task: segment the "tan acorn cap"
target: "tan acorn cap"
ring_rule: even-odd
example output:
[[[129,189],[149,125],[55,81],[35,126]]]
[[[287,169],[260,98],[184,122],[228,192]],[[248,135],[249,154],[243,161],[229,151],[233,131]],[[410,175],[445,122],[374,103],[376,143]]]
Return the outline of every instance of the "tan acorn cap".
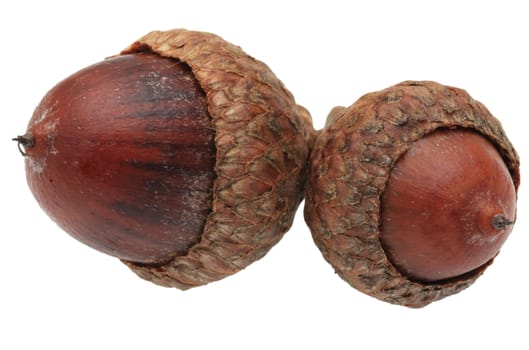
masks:
[[[511,174],[516,190],[520,181],[518,156],[505,134],[499,121],[480,103],[474,100],[463,90],[426,81],[407,81],[378,92],[367,94],[348,108],[337,108],[332,111],[328,124],[316,140],[309,164],[306,195],[305,220],[311,229],[314,240],[325,258],[342,278],[360,291],[387,302],[414,307],[422,307],[432,302],[463,290],[474,282],[491,262],[463,276],[444,282],[423,284],[409,279],[400,273],[389,261],[380,242],[380,195],[384,190],[392,168],[400,156],[407,151],[411,144],[437,128],[461,127],[474,129],[486,137],[498,148]]]
[[[148,51],[183,61],[191,68],[197,80],[207,95],[209,111],[215,131],[216,157],[215,169],[217,177],[214,182],[212,210],[207,219],[201,240],[189,249],[186,255],[178,256],[163,266],[147,266],[125,261],[123,262],[142,278],[163,286],[185,289],[215,281],[237,272],[266,254],[291,226],[297,207],[302,199],[309,142],[313,134],[310,117],[304,109],[296,105],[293,97],[265,64],[244,53],[240,48],[229,43],[214,34],[182,30],[152,31],[124,50],[121,54]]]

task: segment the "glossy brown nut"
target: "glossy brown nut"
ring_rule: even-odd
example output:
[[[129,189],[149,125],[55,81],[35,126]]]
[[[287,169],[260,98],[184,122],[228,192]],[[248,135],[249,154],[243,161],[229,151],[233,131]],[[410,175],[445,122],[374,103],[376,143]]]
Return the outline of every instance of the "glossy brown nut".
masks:
[[[350,107],[334,109],[325,128],[316,139],[309,163],[306,197],[305,218],[314,238],[324,257],[342,278],[364,293],[388,302],[413,307],[421,307],[464,289],[474,282],[489,264],[510,231],[510,222],[515,220],[516,190],[519,184],[519,158],[498,122],[482,104],[474,100],[463,90],[430,82],[408,81],[362,97]],[[442,157],[438,147],[465,148],[451,157]],[[488,232],[497,238],[496,243],[482,245]],[[451,167],[452,174],[446,175],[436,167]],[[494,171],[492,177],[476,175],[481,171]],[[465,156],[478,157],[473,165]],[[502,219],[494,218],[497,212],[504,215]],[[460,193],[463,201],[453,201]],[[460,163],[453,167],[454,157]],[[420,254],[431,254],[423,260]],[[464,256],[477,253],[468,260]],[[468,162],[464,169],[458,166]],[[455,261],[446,262],[449,257]]]
[[[387,184],[381,195],[381,212],[380,238],[388,258],[405,275],[413,279],[425,282],[434,282],[457,277],[485,265],[496,256],[511,231],[516,212],[516,193],[511,176],[500,154],[491,143],[479,134],[469,129],[458,128],[454,129],[438,129],[413,143],[405,154],[400,157],[391,171]]]
[[[214,134],[207,108],[206,97],[189,68],[181,62],[153,54],[130,54],[109,59],[81,70],[56,85],[42,100],[29,123],[27,134],[33,141],[32,147],[26,147],[28,184],[40,205],[59,226],[80,241],[100,251],[127,260],[144,263],[160,263],[182,254],[200,239],[207,216],[211,210],[215,157]]]
[[[245,54],[241,49],[210,33],[172,30],[149,33],[117,56],[78,72],[51,90],[36,110],[25,135],[15,138],[26,157],[28,183],[44,210],[65,230],[88,245],[119,258],[141,277],[160,285],[185,289],[217,280],[237,272],[264,255],[290,227],[296,210],[302,198],[308,148],[313,132],[308,112],[295,104],[293,97],[266,65]]]

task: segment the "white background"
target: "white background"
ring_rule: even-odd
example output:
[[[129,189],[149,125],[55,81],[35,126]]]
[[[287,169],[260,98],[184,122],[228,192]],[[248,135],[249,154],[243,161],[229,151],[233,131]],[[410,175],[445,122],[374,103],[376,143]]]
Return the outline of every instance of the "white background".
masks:
[[[527,128],[529,67],[529,13],[523,1],[388,1],[342,2],[332,1],[310,2],[265,1],[259,3],[222,1],[109,1],[59,2],[49,1],[3,1],[0,7],[0,101],[2,120],[0,143],[1,160],[0,307],[0,349],[276,349],[280,348],[363,349],[417,349],[477,348],[529,349],[527,330],[529,306],[527,282],[529,249],[525,160],[529,158]],[[313,243],[299,209],[294,226],[268,255],[243,271],[222,281],[184,292],[158,287],[138,278],[116,259],[108,257],[78,243],[63,232],[41,211],[25,184],[23,160],[10,138],[23,133],[36,105],[51,86],[79,69],[116,53],[150,30],[180,28],[215,32],[269,65],[302,104],[311,111],[316,128],[322,128],[327,113],[334,105],[349,105],[365,93],[385,88],[406,79],[432,80],[466,89],[474,98],[484,103],[501,122],[522,159],[522,186],[519,191],[518,220],[511,235],[495,262],[473,286],[461,293],[418,310],[386,304],[358,292],[334,274]]]

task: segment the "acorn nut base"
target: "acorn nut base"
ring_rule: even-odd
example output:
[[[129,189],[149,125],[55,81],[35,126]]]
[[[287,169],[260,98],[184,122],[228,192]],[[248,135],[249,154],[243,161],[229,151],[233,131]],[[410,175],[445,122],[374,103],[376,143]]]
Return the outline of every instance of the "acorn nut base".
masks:
[[[426,81],[407,81],[381,91],[367,94],[348,108],[335,108],[329,117],[327,125],[317,137],[310,158],[306,192],[305,219],[323,256],[343,279],[362,292],[384,301],[411,307],[422,307],[430,303],[463,290],[474,282],[491,262],[492,258],[471,271],[452,277],[439,280],[434,277],[430,280],[408,274],[402,266],[398,267],[392,261],[399,252],[394,248],[391,258],[387,253],[388,244],[383,244],[381,226],[384,222],[384,202],[384,193],[393,170],[399,160],[416,142],[440,129],[464,129],[480,135],[493,145],[503,160],[506,171],[512,179],[513,198],[520,181],[518,156],[499,123],[482,104],[474,100],[463,90]],[[514,216],[501,221],[510,226],[495,224],[501,230],[511,229]],[[494,229],[494,212],[487,216],[490,225],[486,230]],[[400,261],[406,260],[403,253]]]
[[[181,30],[150,32],[116,56],[82,70],[61,82],[46,95],[32,117],[26,134],[15,139],[25,159],[28,183],[39,204],[56,223],[72,236],[91,247],[117,257],[142,278],[163,286],[185,289],[218,280],[239,271],[266,254],[291,226],[297,208],[303,197],[309,145],[314,133],[308,112],[296,104],[293,97],[267,66],[214,34]]]

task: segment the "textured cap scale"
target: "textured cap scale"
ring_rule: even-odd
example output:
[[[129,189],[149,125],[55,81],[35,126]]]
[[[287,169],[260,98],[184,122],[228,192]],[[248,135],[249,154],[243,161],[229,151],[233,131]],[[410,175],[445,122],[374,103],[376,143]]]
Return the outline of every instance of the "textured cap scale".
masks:
[[[181,60],[191,68],[197,80],[207,96],[209,111],[215,131],[216,161],[215,170],[217,177],[214,183],[212,211],[208,217],[201,240],[189,249],[186,255],[177,257],[163,266],[150,266],[124,261],[139,276],[160,285],[185,289],[221,279],[242,269],[265,254],[291,226],[295,212],[303,196],[305,166],[308,155],[308,145],[312,132],[306,111],[295,104],[292,96],[266,65],[245,54],[241,49],[212,34],[182,30],[174,30],[163,32],[151,32],[124,50],[122,54],[146,51]]]

